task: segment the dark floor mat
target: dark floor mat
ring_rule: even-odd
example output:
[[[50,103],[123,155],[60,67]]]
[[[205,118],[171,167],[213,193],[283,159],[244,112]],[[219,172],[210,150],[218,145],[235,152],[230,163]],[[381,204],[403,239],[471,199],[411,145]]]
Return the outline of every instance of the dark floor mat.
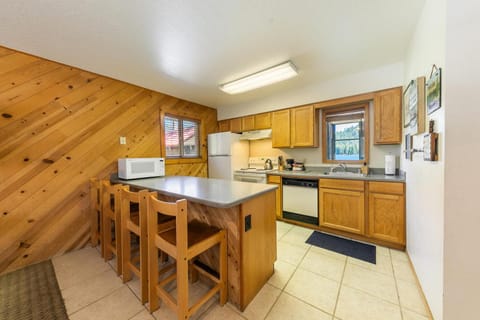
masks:
[[[339,253],[346,255],[369,262],[376,265],[376,248],[375,246],[362,243],[356,241],[338,237],[316,231],[314,231],[311,235],[306,241],[306,243]]]

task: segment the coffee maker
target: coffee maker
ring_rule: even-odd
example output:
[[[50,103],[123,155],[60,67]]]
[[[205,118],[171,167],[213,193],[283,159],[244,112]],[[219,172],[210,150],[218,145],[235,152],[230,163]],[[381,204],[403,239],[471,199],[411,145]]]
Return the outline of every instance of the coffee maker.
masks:
[[[286,160],[285,170],[292,170],[293,166],[293,165],[295,161],[294,159],[286,159],[285,162]]]

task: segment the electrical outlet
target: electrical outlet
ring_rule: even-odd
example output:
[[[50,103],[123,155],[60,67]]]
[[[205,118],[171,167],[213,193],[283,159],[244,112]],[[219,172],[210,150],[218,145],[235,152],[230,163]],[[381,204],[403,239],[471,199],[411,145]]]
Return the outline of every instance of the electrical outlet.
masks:
[[[126,143],[126,137],[124,136],[120,136],[120,139],[119,140],[121,145],[125,145]]]
[[[252,228],[251,219],[251,215],[247,215],[246,217],[245,215],[245,232],[246,232]]]

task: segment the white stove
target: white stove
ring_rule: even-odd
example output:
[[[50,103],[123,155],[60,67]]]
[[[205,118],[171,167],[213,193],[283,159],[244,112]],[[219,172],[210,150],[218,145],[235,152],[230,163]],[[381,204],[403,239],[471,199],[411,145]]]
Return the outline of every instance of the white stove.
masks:
[[[235,170],[233,176],[234,176],[234,180],[239,181],[259,183],[267,183],[267,173],[278,169],[278,161],[277,157],[268,157],[250,157],[248,161],[248,168],[240,168],[239,170]],[[272,164],[272,169],[265,169],[265,165],[269,158]]]

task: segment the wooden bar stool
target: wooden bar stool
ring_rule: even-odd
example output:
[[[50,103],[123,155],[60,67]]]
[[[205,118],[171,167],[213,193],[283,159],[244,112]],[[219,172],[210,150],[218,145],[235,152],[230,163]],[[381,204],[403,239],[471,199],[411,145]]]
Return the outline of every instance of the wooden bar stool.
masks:
[[[227,243],[225,230],[199,223],[187,223],[187,202],[184,198],[173,203],[160,201],[154,196],[148,196],[148,235],[149,265],[149,293],[150,313],[159,308],[159,298],[176,311],[178,319],[187,319],[193,314],[206,302],[219,291],[220,304],[225,305],[227,298]],[[189,304],[188,283],[189,265],[197,271],[214,282],[214,286],[209,291],[190,307]],[[200,265],[192,263],[194,258],[203,252],[215,246],[219,244],[219,261],[218,276]],[[159,282],[157,250],[162,250],[176,260],[176,273],[166,277]],[[156,224],[158,213],[175,217],[175,228],[166,228],[159,231]],[[176,279],[177,297],[176,299],[163,287]],[[162,275],[163,268],[160,272]]]
[[[117,268],[117,275],[122,275],[121,234],[121,215],[120,204],[121,190],[124,189],[128,190],[129,186],[123,186],[120,184],[111,185],[108,180],[103,180],[101,184],[102,194],[102,211],[103,233],[102,241],[105,261],[111,260],[113,255],[115,255],[117,260],[116,262]],[[112,225],[114,229],[115,239],[112,239]]]
[[[134,192],[123,189],[121,191],[121,215],[122,265],[122,277],[124,283],[131,280],[133,272],[140,280],[141,286],[141,298],[142,304],[146,303],[148,299],[148,245],[147,222],[147,200],[148,196],[157,194],[154,192],[149,192],[145,189],[138,192]],[[175,225],[175,220],[170,217],[161,215],[158,220],[158,229],[169,228]],[[139,255],[132,258],[132,250],[131,243],[132,233],[139,237]],[[138,214],[130,209],[137,205],[139,209]]]
[[[96,178],[90,178],[90,207],[91,229],[91,243],[92,247],[96,247],[100,241],[101,247],[101,255],[103,258],[104,254],[102,237],[103,233],[102,230],[103,225],[102,220],[102,208],[101,201],[102,197],[101,188],[101,182]]]

